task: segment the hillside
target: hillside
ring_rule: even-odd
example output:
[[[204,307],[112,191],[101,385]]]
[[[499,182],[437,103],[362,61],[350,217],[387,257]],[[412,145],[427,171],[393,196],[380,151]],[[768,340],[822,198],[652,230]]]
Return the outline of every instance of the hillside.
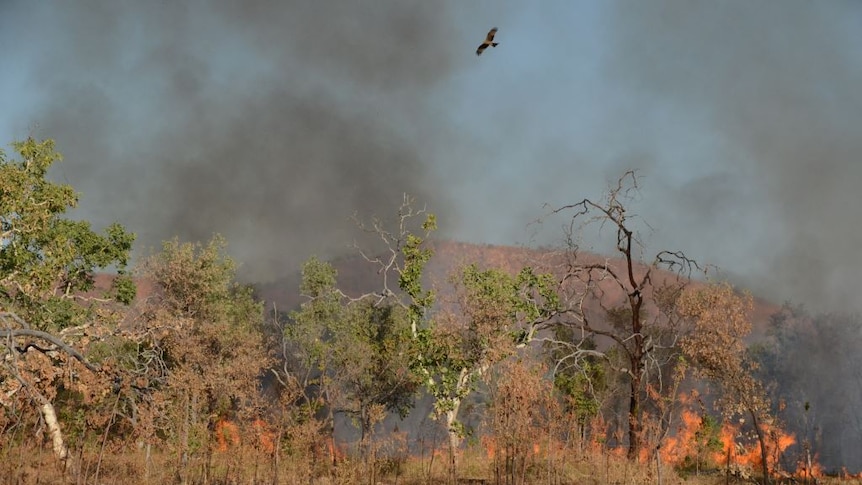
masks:
[[[450,292],[449,275],[462,265],[475,263],[484,268],[492,267],[501,268],[514,273],[524,266],[531,266],[540,270],[561,274],[562,257],[554,250],[437,240],[432,243],[434,254],[426,270],[426,284],[433,286],[444,299]],[[331,261],[338,272],[338,285],[348,294],[354,296],[378,290],[383,282],[376,266],[358,255],[343,257]],[[267,283],[255,285],[260,298],[282,311],[296,308],[304,300],[299,293],[301,278],[300,270],[292,274]],[[755,297],[755,306],[751,316],[754,326],[752,338],[756,339],[764,334],[770,316],[780,309],[780,305]],[[604,294],[603,305],[622,303],[624,296],[620,288],[609,280],[600,284]],[[653,282],[658,285],[676,280],[678,275],[668,271],[661,270],[653,273]],[[580,253],[578,257],[582,263],[598,263],[606,261],[608,257],[587,253]],[[622,272],[622,261],[614,255],[609,261],[611,266]],[[643,274],[647,269],[645,265],[639,265],[635,267],[636,273]],[[697,285],[702,284],[702,279],[692,282]]]

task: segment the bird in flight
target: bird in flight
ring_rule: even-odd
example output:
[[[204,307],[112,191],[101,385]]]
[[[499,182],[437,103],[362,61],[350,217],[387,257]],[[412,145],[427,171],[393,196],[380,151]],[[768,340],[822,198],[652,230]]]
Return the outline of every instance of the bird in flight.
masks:
[[[477,48],[476,53],[477,56],[481,55],[488,46],[495,47],[499,44],[497,42],[493,42],[496,33],[498,29],[494,26],[488,33],[485,39],[481,45]]]

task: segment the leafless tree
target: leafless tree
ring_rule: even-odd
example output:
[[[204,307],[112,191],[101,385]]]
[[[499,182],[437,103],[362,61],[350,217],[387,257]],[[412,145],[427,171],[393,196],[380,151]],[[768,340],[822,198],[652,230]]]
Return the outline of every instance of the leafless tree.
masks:
[[[605,200],[597,201],[588,198],[552,210],[551,215],[569,215],[568,223],[564,227],[566,245],[560,256],[561,291],[563,304],[558,316],[559,324],[570,327],[573,341],[555,343],[566,348],[563,359],[571,366],[590,356],[603,358],[617,372],[627,377],[629,383],[628,410],[628,457],[633,460],[639,457],[642,445],[644,400],[648,398],[645,391],[646,384],[653,380],[661,390],[662,369],[666,367],[677,337],[673,327],[675,322],[661,308],[688,280],[693,270],[704,270],[681,251],[658,251],[649,263],[643,260],[644,246],[632,223],[638,218],[626,208],[638,193],[638,179],[635,171],[627,171],[608,192]],[[585,230],[598,225],[600,232],[608,226],[613,233],[616,258],[583,254],[578,243]],[[593,348],[588,342],[603,340],[624,356],[625,366],[615,365],[609,357],[607,348]],[[669,271],[677,277],[669,278],[659,270]]]

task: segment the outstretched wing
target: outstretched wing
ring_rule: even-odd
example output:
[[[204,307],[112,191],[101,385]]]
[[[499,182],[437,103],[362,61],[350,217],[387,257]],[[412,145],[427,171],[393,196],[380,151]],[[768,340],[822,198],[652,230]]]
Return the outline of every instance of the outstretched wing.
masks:
[[[497,27],[493,27],[488,33],[486,37],[485,44],[490,44],[493,42],[495,35],[497,31]]]
[[[493,42],[496,33],[498,29],[494,26],[488,33],[484,42],[477,48],[476,53],[477,56],[482,54],[489,46],[496,46],[497,44]]]

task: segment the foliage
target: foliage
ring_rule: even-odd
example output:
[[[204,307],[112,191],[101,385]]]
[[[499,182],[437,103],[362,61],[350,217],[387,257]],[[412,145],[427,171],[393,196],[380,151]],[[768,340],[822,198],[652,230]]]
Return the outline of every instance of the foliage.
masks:
[[[515,276],[494,268],[481,270],[473,263],[462,268],[451,280],[455,288],[458,313],[449,312],[441,315],[438,325],[430,331],[431,340],[423,341],[419,353],[423,360],[418,364],[435,376],[426,385],[435,399],[435,410],[439,415],[455,410],[463,398],[473,391],[476,381],[494,364],[501,361],[532,340],[540,326],[548,320],[557,301],[552,276],[545,274],[537,274],[530,268],[524,268]]]
[[[270,362],[263,335],[263,308],[254,299],[250,288],[236,283],[235,264],[226,254],[226,242],[216,235],[207,245],[180,242],[175,239],[164,243],[162,251],[146,259],[140,267],[141,276],[153,282],[156,288],[146,303],[143,316],[134,330],[139,344],[129,352],[118,354],[121,362],[131,360],[133,367],[143,371],[133,375],[135,382],[131,389],[141,423],[149,423],[151,428],[143,433],[151,440],[158,435],[177,448],[181,460],[178,468],[185,466],[191,456],[210,447],[210,432],[219,420],[237,418],[249,421],[260,411],[258,380]]]
[[[21,411],[26,406],[35,405],[48,430],[55,455],[71,470],[75,462],[68,452],[67,437],[79,442],[88,427],[101,426],[109,419],[100,406],[110,393],[106,380],[108,372],[81,372],[68,364],[75,359],[93,371],[100,371],[78,350],[97,343],[115,328],[118,320],[111,302],[129,303],[135,296],[135,287],[125,270],[135,236],[118,224],[109,225],[102,235],[93,230],[89,222],[68,219],[65,212],[77,206],[78,195],[69,185],[53,183],[47,176],[50,166],[62,159],[51,140],[38,141],[30,138],[12,145],[20,158],[11,161],[0,151],[0,324],[0,401],[6,418],[34,418],[32,414]],[[96,291],[95,271],[109,269],[117,270],[112,287],[101,294]]]
[[[721,426],[719,420],[709,414],[703,413],[700,417],[700,423],[697,429],[691,438],[692,442],[687,449],[692,450],[692,454],[686,455],[679,469],[685,472],[693,472],[696,476],[702,471],[713,469],[718,465],[713,461],[712,457],[724,447],[720,437]]]
[[[350,301],[337,290],[336,272],[332,266],[312,257],[303,266],[302,290],[308,299],[292,316],[292,321],[286,326],[285,331],[296,359],[309,374],[301,386],[312,394],[305,398],[307,402],[327,405],[329,409],[347,413],[356,420],[364,442],[376,421],[376,409],[384,409],[405,416],[412,406],[417,384],[409,368],[411,337],[407,310],[400,306],[368,298]]]
[[[765,430],[766,423],[771,423],[770,404],[763,386],[754,374],[757,364],[749,356],[743,339],[751,332],[751,324],[748,315],[754,305],[751,295],[737,295],[728,283],[686,290],[680,297],[677,309],[681,315],[692,323],[692,331],[682,339],[680,345],[685,355],[694,363],[697,374],[719,385],[722,393],[717,405],[727,418],[742,414],[750,417],[761,448],[761,463],[764,480],[768,481],[769,476]]]
[[[554,417],[550,411],[553,406],[552,385],[545,377],[546,368],[518,359],[513,359],[502,363],[490,385],[492,401],[488,419],[491,431],[490,436],[496,451],[494,455],[494,470],[497,483],[527,483],[528,467],[531,463],[530,455],[536,453],[535,448],[540,442],[546,445],[551,427],[550,422]]]
[[[747,357],[747,348],[743,339],[751,332],[751,324],[748,315],[753,306],[751,295],[738,296],[727,283],[687,291],[680,297],[679,312],[693,323],[692,331],[681,340],[681,347],[686,356],[695,364],[695,371],[701,376],[721,385],[723,392],[719,406],[727,416],[745,413],[751,408],[759,412],[768,412],[768,404],[761,385],[757,382],[752,373],[757,364]]]
[[[13,310],[23,319],[36,328],[52,331],[84,323],[89,314],[81,304],[80,294],[94,290],[94,270],[113,267],[120,273],[111,292],[103,296],[127,303],[134,297],[133,286],[124,271],[135,236],[117,224],[108,225],[103,234],[94,233],[88,221],[73,221],[63,217],[66,211],[77,206],[78,196],[69,185],[52,183],[47,178],[48,169],[61,158],[52,140],[37,141],[32,138],[12,144],[21,160],[10,160],[0,153],[0,306]]]
[[[588,356],[575,366],[566,365],[562,349],[555,345],[549,345],[547,358],[555,365],[554,380],[554,387],[563,396],[568,410],[574,415],[579,427],[582,439],[587,421],[600,412],[604,393],[609,387],[607,373],[608,369],[604,361],[595,355]],[[568,335],[572,329],[565,327],[558,327],[554,329],[555,340],[564,341],[572,341],[574,336]],[[583,348],[590,350],[595,350],[595,343],[591,340],[584,340]]]

